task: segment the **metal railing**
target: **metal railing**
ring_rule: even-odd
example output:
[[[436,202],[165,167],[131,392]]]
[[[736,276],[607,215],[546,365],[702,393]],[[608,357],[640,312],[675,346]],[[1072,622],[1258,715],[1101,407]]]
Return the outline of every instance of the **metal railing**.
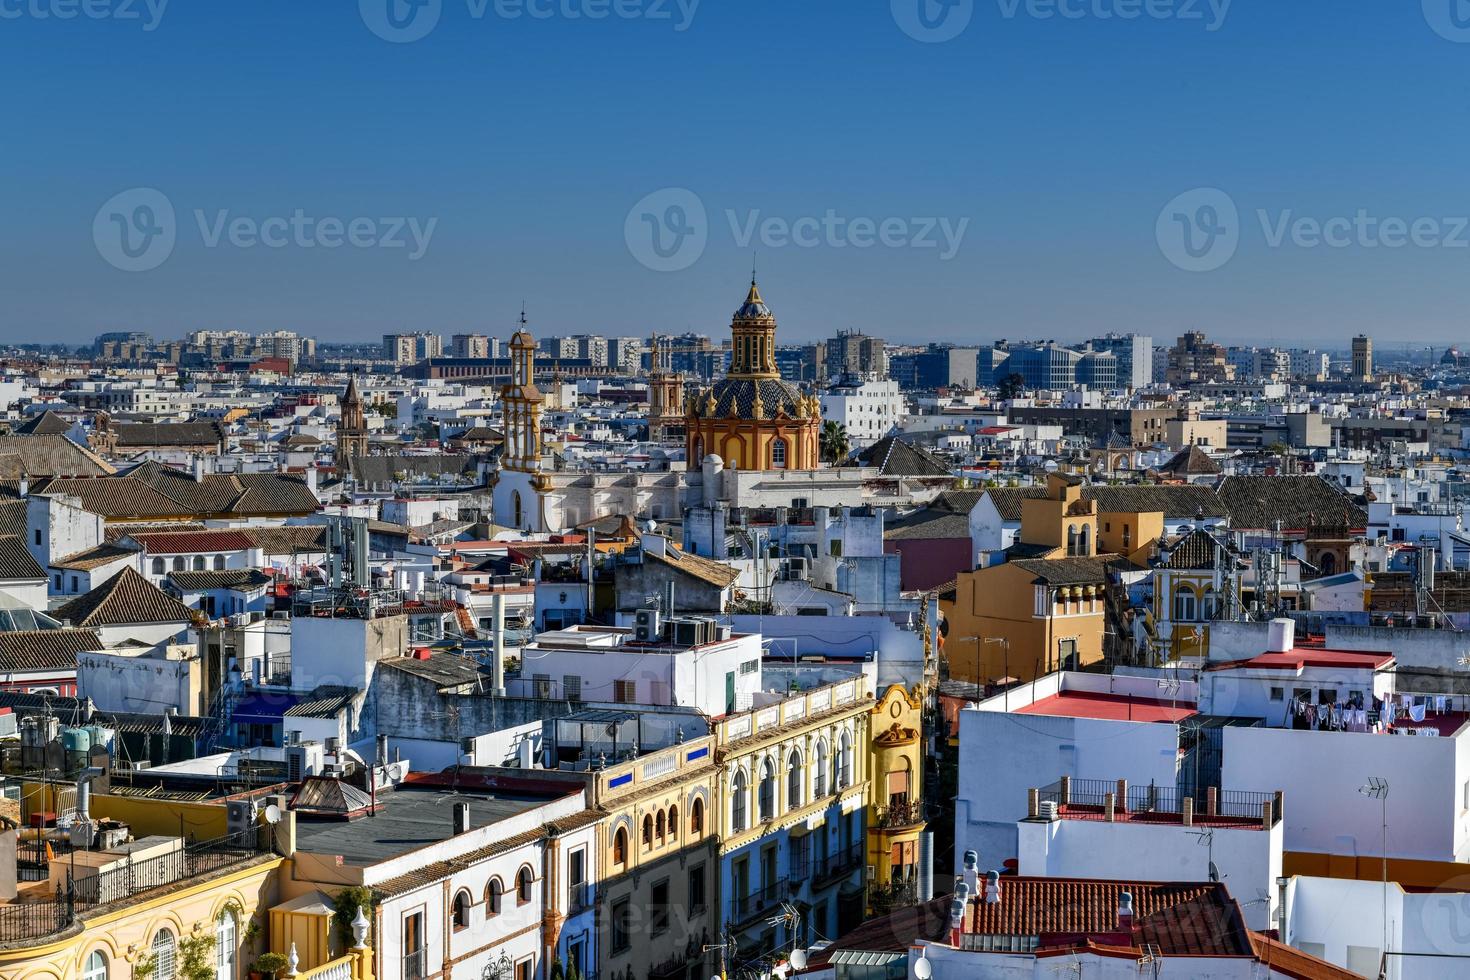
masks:
[[[786,897],[788,879],[781,878],[766,883],[745,894],[734,896],[733,913],[736,921],[743,921],[761,916],[777,908]]]
[[[907,800],[877,809],[875,825],[883,830],[916,826],[925,822],[924,806],[920,800]]]
[[[1065,787],[1059,782],[1037,790],[1037,803],[1055,803],[1067,819],[1107,820],[1106,809],[1111,799],[1116,816],[1137,820],[1152,815],[1172,819],[1183,814],[1188,800],[1194,820],[1221,819],[1261,821],[1269,803],[1272,826],[1281,821],[1284,802],[1282,793],[1209,789],[1194,797],[1183,795],[1174,786],[1130,785],[1101,780],[1074,780]]]
[[[244,864],[254,860],[262,853],[253,830],[246,834],[187,844],[180,850],[141,861],[124,860],[122,864],[80,879],[75,878],[68,870],[66,884],[58,883],[51,898],[39,902],[24,902],[0,906],[0,943],[41,939],[66,929],[87,911],[134,899],[142,893]]]
[[[825,884],[836,878],[843,876],[862,866],[865,860],[865,849],[863,844],[857,843],[844,848],[832,854],[819,856],[814,859],[812,865],[812,879],[819,884]]]
[[[425,980],[428,974],[427,967],[427,948],[403,954],[402,960],[402,980]]]

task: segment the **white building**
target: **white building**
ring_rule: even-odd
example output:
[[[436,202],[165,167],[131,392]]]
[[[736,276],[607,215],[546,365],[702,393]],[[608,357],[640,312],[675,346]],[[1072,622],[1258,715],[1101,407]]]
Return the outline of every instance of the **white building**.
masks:
[[[823,420],[842,424],[847,431],[850,446],[854,449],[864,448],[882,439],[903,422],[907,404],[897,382],[891,379],[875,380],[845,379],[829,389],[820,399]]]
[[[692,707],[711,717],[724,715],[750,704],[761,689],[761,637],[757,634],[738,634],[707,619],[675,620],[658,624],[640,637],[638,630],[584,625],[542,633],[521,649],[521,675],[506,682],[509,695],[642,705]]]

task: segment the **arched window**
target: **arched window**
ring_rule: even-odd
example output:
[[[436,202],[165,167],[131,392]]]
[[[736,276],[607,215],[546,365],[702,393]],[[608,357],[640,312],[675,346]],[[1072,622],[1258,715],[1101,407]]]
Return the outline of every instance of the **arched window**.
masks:
[[[655,824],[655,833],[660,842],[666,837],[666,817],[664,811],[660,810],[657,814]]]
[[[826,739],[819,739],[816,746],[813,769],[814,785],[814,798],[820,798],[826,796],[828,783],[827,776],[828,758],[829,754]]]
[[[747,821],[747,799],[748,793],[746,777],[743,771],[738,771],[732,781],[731,796],[732,815],[731,819],[733,832],[738,833],[742,832],[746,829]]]
[[[1189,586],[1181,584],[1177,588],[1174,595],[1173,612],[1174,621],[1191,622],[1196,620],[1196,596],[1193,590]]]
[[[213,559],[213,569],[217,571],[225,570],[226,566],[226,559],[224,555],[216,555]]]
[[[499,914],[502,908],[504,885],[498,877],[492,877],[487,885],[485,901],[486,907],[486,917],[488,918]],[[615,850],[617,845],[615,841]]]
[[[773,468],[781,469],[786,468],[787,462],[787,445],[785,439],[775,439],[772,444],[772,462]]]
[[[469,892],[461,889],[454,897],[452,908],[452,924],[455,931],[468,928],[470,924],[470,914],[472,902]]]
[[[1131,548],[1131,526],[1125,523],[1122,527],[1122,546],[1125,552]]]
[[[176,946],[175,937],[171,930],[164,928],[155,933],[151,943],[150,952],[156,964],[149,980],[175,980],[176,959]]]
[[[651,815],[645,815],[642,826],[642,842],[645,849],[648,849],[652,847],[654,831],[654,822]]]
[[[1091,527],[1085,524],[1081,529],[1079,537],[1078,555],[1085,557],[1091,555]]]
[[[670,807],[668,814],[668,833],[671,840],[677,840],[679,833],[679,813],[677,805]]]
[[[622,865],[626,863],[628,842],[626,828],[619,828],[614,836],[613,853],[613,860],[615,864]]]
[[[1321,572],[1323,577],[1328,577],[1336,574],[1337,561],[1335,553],[1325,552],[1320,557],[1320,564]]]
[[[82,980],[108,980],[108,960],[104,953],[99,950],[90,954],[84,964],[82,976]]]
[[[1217,618],[1219,611],[1219,596],[1213,587],[1208,587],[1203,596],[1201,607],[1201,618],[1207,621]]]
[[[163,558],[154,558],[151,563],[151,567],[153,575],[163,575],[166,571],[166,564]]]
[[[192,571],[202,571],[206,570],[206,560],[204,556],[200,555],[195,555],[192,560]]]
[[[794,748],[787,758],[787,809],[795,809],[803,805],[804,774],[801,753]]]
[[[1078,543],[1078,534],[1076,525],[1068,525],[1066,552],[1068,556],[1075,556],[1079,553],[1077,549]]]
[[[517,873],[516,883],[517,905],[527,905],[531,900],[532,895],[533,873],[529,866],[523,866]]]
[[[175,556],[172,562],[172,571],[182,571],[186,570],[185,559],[181,556]]]
[[[216,940],[215,944],[216,976],[219,980],[236,980],[237,939],[237,922],[233,912],[225,908],[216,919]]]
[[[519,491],[513,491],[512,496],[513,519],[512,526],[518,528],[522,523],[522,499]]]
[[[691,834],[696,836],[701,835],[704,831],[704,805],[702,799],[696,797],[691,806],[691,819],[690,830]]]
[[[775,788],[776,778],[774,766],[770,758],[766,758],[762,763],[760,779],[758,787],[758,819],[763,823],[773,819],[775,815]]]
[[[837,768],[835,781],[837,790],[845,789],[852,784],[852,747],[851,738],[848,732],[843,731],[839,739],[839,748],[836,763]]]

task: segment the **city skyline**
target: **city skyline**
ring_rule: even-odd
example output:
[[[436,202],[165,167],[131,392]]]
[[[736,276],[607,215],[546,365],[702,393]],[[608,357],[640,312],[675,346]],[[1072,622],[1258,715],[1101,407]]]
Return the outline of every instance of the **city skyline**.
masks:
[[[719,332],[732,307],[731,282],[756,254],[789,341],[812,340],[842,329],[974,344],[1003,337],[1075,340],[1114,330],[1169,338],[1194,327],[1226,343],[1344,344],[1353,333],[1415,337],[1438,348],[1461,342],[1466,205],[1458,191],[1455,85],[1470,57],[1460,35],[1416,4],[1336,18],[1326,2],[1271,9],[1224,3],[1170,5],[1170,16],[1123,17],[1123,5],[941,4],[921,23],[899,2],[835,18],[833,8],[754,3],[735,8],[649,1],[598,20],[575,4],[442,3],[417,41],[374,21],[372,2],[330,11],[267,3],[243,19],[221,10],[154,3],[62,20],[43,2],[7,15],[3,77],[16,88],[47,77],[47,99],[14,105],[14,146],[4,172],[18,193],[1,256],[8,302],[0,340],[84,342],[99,332],[139,328],[166,337],[217,324],[293,329],[333,343],[404,330],[508,334],[523,298],[540,333]],[[212,51],[258,52],[264,74],[221,68]],[[116,250],[119,231],[134,235],[141,261]],[[1309,117],[1278,93],[1287,86],[1315,106]]]

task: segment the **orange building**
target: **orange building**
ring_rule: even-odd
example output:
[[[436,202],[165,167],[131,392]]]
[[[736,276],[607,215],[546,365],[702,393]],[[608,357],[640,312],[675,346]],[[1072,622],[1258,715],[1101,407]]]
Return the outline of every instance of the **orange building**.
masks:
[[[690,465],[697,465],[708,453],[720,456],[728,468],[760,471],[778,469],[817,469],[819,457],[820,406],[817,399],[780,378],[775,359],[776,320],[761,296],[754,278],[744,305],[736,312],[732,322],[733,356],[728,376],[704,393],[688,397],[685,415],[685,437]]]

